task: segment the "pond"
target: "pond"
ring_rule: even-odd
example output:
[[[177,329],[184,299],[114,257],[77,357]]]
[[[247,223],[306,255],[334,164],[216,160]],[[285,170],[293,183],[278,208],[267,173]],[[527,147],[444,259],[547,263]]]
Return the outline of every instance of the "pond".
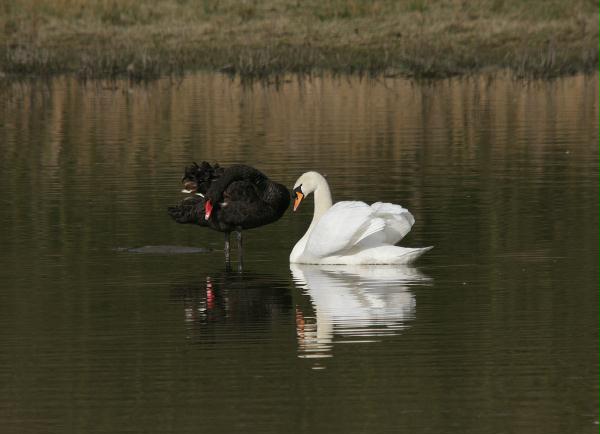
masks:
[[[598,76],[575,76],[547,82],[476,77],[421,84],[400,79],[288,78],[271,85],[243,85],[222,75],[198,74],[177,81],[165,79],[139,86],[123,82],[82,82],[69,78],[4,84],[0,109],[0,426],[2,433],[184,433],[188,432],[425,433],[595,433],[598,429],[598,133]],[[222,233],[172,222],[165,209],[180,201],[183,168],[192,161],[251,164],[290,188],[303,172],[314,169],[326,175],[335,200],[385,201],[404,205],[417,220],[402,246],[436,246],[411,267],[289,267],[289,252],[308,227],[312,214],[312,195],[295,214],[289,211],[276,224],[245,232],[245,267],[242,273],[224,270]]]

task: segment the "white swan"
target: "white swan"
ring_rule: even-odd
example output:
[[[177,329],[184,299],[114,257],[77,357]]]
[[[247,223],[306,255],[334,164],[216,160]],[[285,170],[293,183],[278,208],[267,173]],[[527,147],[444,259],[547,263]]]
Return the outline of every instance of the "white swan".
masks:
[[[363,202],[355,201],[341,201],[332,206],[332,199],[328,183],[323,176],[316,172],[312,171],[303,174],[295,183],[293,193],[295,197],[294,211],[308,194],[314,192],[314,213],[312,221],[306,233],[295,245],[290,255],[290,263],[319,264],[408,264],[433,247],[409,248],[395,246],[410,230],[415,220],[411,213],[400,205],[378,202],[370,206]]]

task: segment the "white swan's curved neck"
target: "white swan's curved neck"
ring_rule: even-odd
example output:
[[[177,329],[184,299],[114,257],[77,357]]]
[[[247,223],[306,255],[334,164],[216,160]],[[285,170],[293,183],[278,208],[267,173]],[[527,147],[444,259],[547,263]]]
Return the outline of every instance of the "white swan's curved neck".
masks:
[[[314,211],[311,223],[303,238],[306,242],[310,234],[320,219],[332,206],[332,198],[329,186],[324,177],[319,176],[316,187],[314,191]]]
[[[329,186],[325,178],[321,177],[318,182],[317,186],[314,192],[314,209],[313,218],[311,224],[311,228],[322,216],[332,205],[332,198]]]
[[[302,256],[308,240],[312,231],[319,221],[322,216],[332,207],[332,198],[329,186],[325,178],[319,175],[319,178],[316,182],[316,187],[314,191],[314,209],[312,221],[308,229],[302,238],[295,245],[290,257],[291,262],[294,262]]]

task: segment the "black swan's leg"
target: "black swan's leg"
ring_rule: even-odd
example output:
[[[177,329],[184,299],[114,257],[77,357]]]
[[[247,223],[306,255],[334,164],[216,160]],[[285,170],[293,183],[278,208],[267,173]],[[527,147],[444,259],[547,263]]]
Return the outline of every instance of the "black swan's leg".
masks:
[[[239,261],[238,266],[238,270],[239,272],[243,271],[243,247],[242,232],[243,231],[240,230],[236,231],[237,245]]]
[[[229,271],[231,267],[230,256],[230,234],[229,232],[225,232],[225,246],[224,244],[225,260],[226,270]]]

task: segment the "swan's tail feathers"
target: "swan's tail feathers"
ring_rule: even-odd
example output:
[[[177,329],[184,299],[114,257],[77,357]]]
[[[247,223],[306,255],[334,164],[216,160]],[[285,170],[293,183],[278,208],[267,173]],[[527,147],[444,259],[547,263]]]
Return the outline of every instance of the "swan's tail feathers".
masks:
[[[417,248],[412,248],[400,247],[405,251],[399,256],[400,261],[395,263],[400,264],[408,264],[412,263],[425,253],[433,248],[435,246],[427,246],[429,247]]]
[[[205,225],[204,212],[204,198],[199,196],[190,196],[183,200],[179,205],[168,207],[167,213],[178,223],[185,224],[194,224]]]

